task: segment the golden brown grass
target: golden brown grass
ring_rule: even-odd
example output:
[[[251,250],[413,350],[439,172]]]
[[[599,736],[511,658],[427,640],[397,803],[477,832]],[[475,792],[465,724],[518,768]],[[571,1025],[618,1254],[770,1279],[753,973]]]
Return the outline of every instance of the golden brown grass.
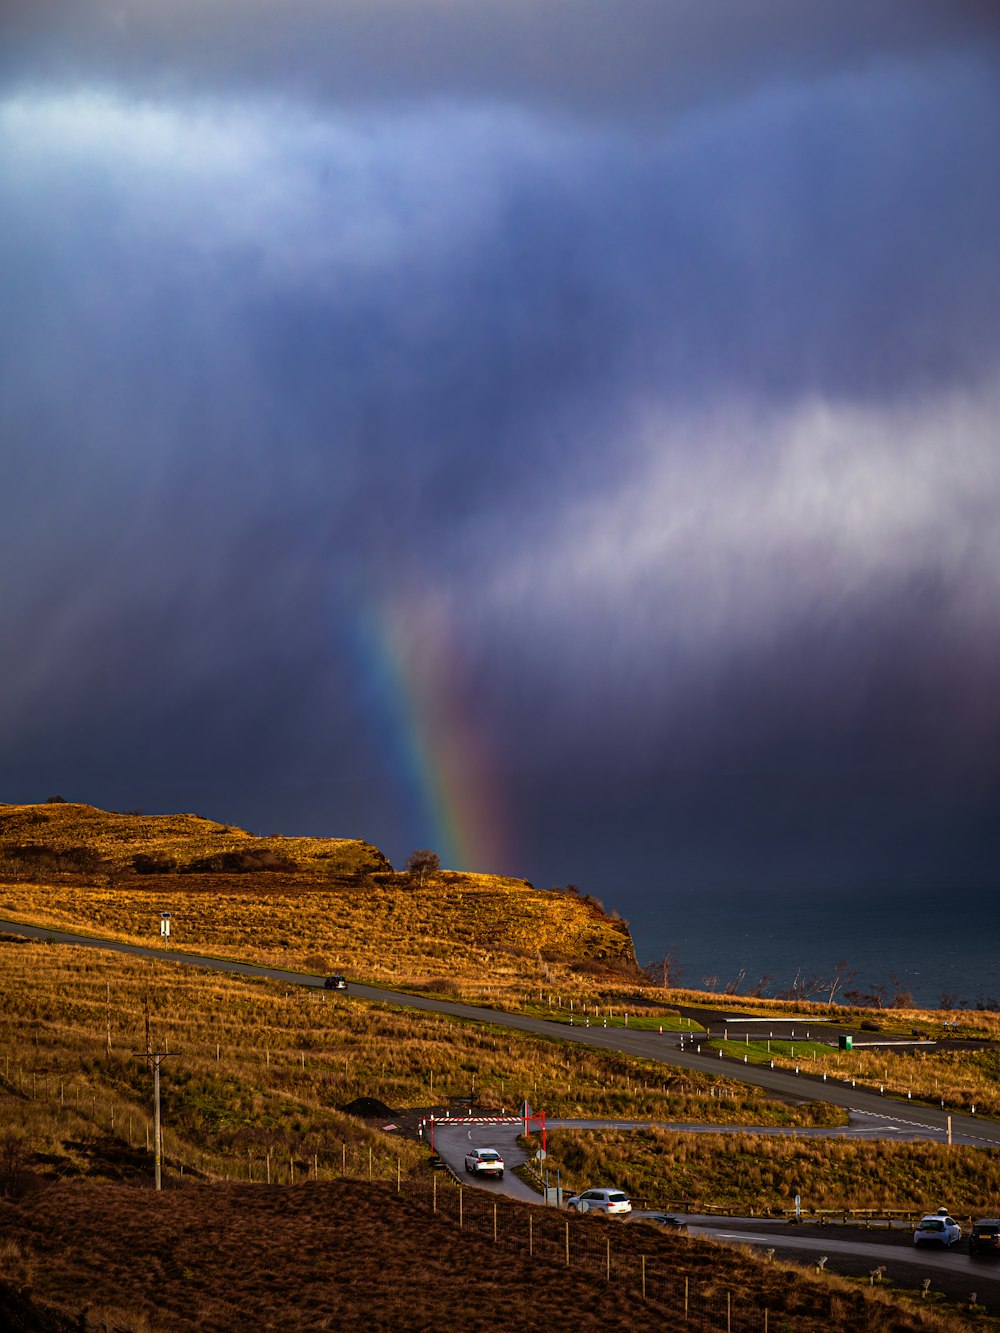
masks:
[[[150,1081],[145,1061],[134,1056],[145,1049],[144,1010],[148,998],[153,1043],[170,1052],[162,1076],[166,1154],[172,1170],[194,1171],[210,1179],[314,1175],[367,1174],[370,1148],[376,1176],[419,1169],[422,1159],[416,1144],[366,1129],[335,1108],[364,1095],[394,1108],[443,1107],[448,1096],[475,1092],[478,1105],[496,1111],[515,1108],[525,1097],[553,1114],[803,1124],[832,1117],[828,1106],[789,1107],[745,1086],[682,1071],[669,1071],[620,1056],[413,1011],[341,999],[318,990],[223,975],[106,952],[37,943],[2,941],[0,945],[0,1133],[22,1133],[31,1150],[82,1171],[126,1179],[148,1169]]]
[[[0,1203],[2,1228],[34,1262],[34,1297],[80,1327],[99,1328],[87,1314],[121,1330],[197,1329],[215,1333],[244,1328],[284,1330],[361,1327],[373,1330],[459,1328],[474,1333],[504,1329],[732,1328],[735,1333],[759,1333],[765,1326],[800,1333],[908,1333],[923,1330],[952,1333],[968,1325],[958,1316],[900,1296],[693,1239],[578,1218],[493,1200],[476,1191],[460,1190],[441,1186],[435,1200],[427,1186],[403,1190],[357,1182],[306,1184],[294,1189],[242,1186],[187,1187],[162,1194],[79,1181],[59,1184],[16,1207]]]
[[[799,1067],[812,1074],[826,1073],[829,1078],[906,1099],[908,1093],[916,1100],[944,1104],[946,1108],[995,1117],[1000,1115],[1000,1048],[992,1046],[981,1049],[897,1050],[892,1048],[858,1049],[848,1052],[823,1043],[779,1041],[713,1042],[707,1044],[740,1059],[746,1053],[753,1064],[773,1060],[776,1067],[789,1068]]]
[[[144,944],[159,943],[160,911],[173,912],[171,947],[315,971],[342,969],[357,978],[419,986],[444,976],[469,996],[501,1002],[536,996],[554,972],[570,979],[569,965],[576,959],[599,960],[634,970],[632,943],[625,924],[608,917],[594,902],[570,893],[538,891],[525,881],[445,871],[417,887],[411,876],[394,873],[376,848],[354,840],[258,838],[193,816],[119,816],[76,805],[0,807],[0,916]],[[278,857],[278,868],[236,874],[218,870],[180,873],[207,856],[252,854]],[[170,858],[176,865],[168,873],[136,874],[131,868],[136,856]],[[73,868],[74,848],[97,856],[96,862]],[[51,849],[56,859],[32,860],[25,847]]]
[[[1000,1208],[1000,1153],[942,1144],[779,1137],[763,1135],[687,1135],[658,1130],[585,1132],[558,1130],[549,1134],[549,1167],[559,1166],[570,1189],[584,1189],[598,1180],[611,1180],[651,1206],[675,1207],[687,1201],[697,1212],[699,1207],[724,1208],[741,1214],[788,1210],[798,1192],[806,1211],[873,1210],[909,1210],[918,1215],[943,1198],[959,1216],[994,1215]]]

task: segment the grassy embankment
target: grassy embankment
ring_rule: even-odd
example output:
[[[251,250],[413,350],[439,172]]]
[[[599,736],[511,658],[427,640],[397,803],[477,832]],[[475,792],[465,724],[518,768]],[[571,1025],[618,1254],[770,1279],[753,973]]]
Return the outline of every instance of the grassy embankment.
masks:
[[[829,1333],[957,1333],[968,1326],[997,1327],[993,1320],[877,1287],[768,1260],[759,1254],[721,1249],[711,1242],[506,1203],[478,1191],[439,1187],[436,1211],[429,1191],[357,1182],[307,1183],[293,1189],[230,1185],[179,1189],[159,1195],[120,1186],[65,1181],[17,1206],[1,1202],[0,1301],[20,1312],[21,1326],[62,1333],[80,1329],[140,1333],[189,1328],[214,1333],[245,1329],[363,1328],[396,1332],[457,1327],[468,1333],[572,1327],[576,1329],[733,1329],[733,1333]]]
[[[72,804],[0,807],[0,915],[143,944],[159,943],[160,911],[173,912],[172,947],[311,971],[344,970],[353,978],[408,987],[434,986],[490,1003],[516,1006],[540,996],[554,981],[583,997],[610,968],[634,974],[633,945],[625,923],[610,916],[593,900],[568,892],[541,891],[518,879],[446,872],[419,880],[394,870],[376,848],[354,839],[262,838],[192,815],[164,816],[119,815]]]
[[[690,1202],[693,1212],[707,1205],[741,1214],[788,1210],[799,1193],[806,1211],[910,1209],[916,1216],[943,1202],[962,1217],[995,1215],[1000,1208],[1000,1153],[940,1144],[746,1135],[684,1135],[666,1131],[584,1132],[559,1130],[549,1134],[547,1166],[561,1169],[563,1181],[573,1192],[599,1181],[613,1181],[641,1201],[667,1208]]]
[[[827,1074],[828,1078],[905,1098],[908,1092],[917,1101],[942,1102],[947,1109],[1000,1117],[1000,1048],[993,1046],[982,1049],[896,1050],[890,1047],[841,1051],[836,1047],[812,1041],[755,1040],[748,1043],[712,1040],[705,1045],[740,1060],[746,1055],[750,1064],[766,1064],[773,1060],[775,1067],[800,1070],[812,1074]]]
[[[475,1092],[478,1106],[496,1111],[515,1108],[525,1097],[554,1114],[786,1124],[828,1123],[838,1117],[830,1107],[790,1107],[739,1084],[491,1028],[263,981],[227,977],[167,963],[147,963],[116,954],[5,940],[0,945],[0,1135],[18,1133],[29,1150],[84,1171],[94,1164],[115,1176],[114,1162],[145,1169],[150,1085],[146,1062],[133,1054],[145,1050],[144,1007],[148,994],[153,1044],[171,1051],[162,1075],[167,1157],[209,1177],[259,1178],[267,1155],[285,1179],[293,1157],[297,1175],[318,1162],[322,1173],[341,1174],[344,1143],[361,1156],[360,1173],[367,1174],[367,1148],[374,1148],[376,1173],[395,1175],[397,1154],[408,1171],[423,1162],[417,1146],[363,1127],[334,1109],[360,1096],[375,1098],[393,1108],[445,1106],[447,1096]],[[107,1053],[109,1012],[112,1050]]]

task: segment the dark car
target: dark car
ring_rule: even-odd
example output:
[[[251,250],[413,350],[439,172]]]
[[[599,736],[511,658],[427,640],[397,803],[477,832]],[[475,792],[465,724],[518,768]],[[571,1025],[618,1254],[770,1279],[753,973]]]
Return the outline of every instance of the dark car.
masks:
[[[994,1219],[980,1219],[975,1222],[970,1233],[969,1244],[970,1254],[1000,1254],[1000,1220]]]
[[[345,977],[338,974],[327,977],[324,983],[324,987],[331,990],[344,991],[348,990],[348,984]]]

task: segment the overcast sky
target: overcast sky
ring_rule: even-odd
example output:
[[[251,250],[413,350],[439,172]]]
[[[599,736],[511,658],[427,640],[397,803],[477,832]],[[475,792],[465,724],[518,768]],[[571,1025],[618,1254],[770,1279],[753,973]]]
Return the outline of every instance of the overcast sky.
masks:
[[[1000,835],[1000,14],[995,3],[789,0],[355,0],[185,2],[20,0],[0,19],[0,615],[0,799],[20,803],[54,794],[118,809],[193,810],[259,831],[367,837],[399,865],[414,847],[435,846],[448,864],[582,886],[622,909],[640,934],[685,892],[897,894],[995,884]]]

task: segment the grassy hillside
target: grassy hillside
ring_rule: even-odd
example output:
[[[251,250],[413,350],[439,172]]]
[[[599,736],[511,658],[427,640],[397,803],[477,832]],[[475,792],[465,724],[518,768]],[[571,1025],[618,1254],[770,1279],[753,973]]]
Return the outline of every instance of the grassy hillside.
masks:
[[[320,971],[339,967],[354,976],[420,985],[444,978],[502,989],[580,966],[634,972],[634,947],[625,923],[607,914],[597,902],[570,892],[542,892],[523,880],[445,871],[422,880],[394,870],[376,848],[359,840],[259,837],[193,815],[153,816],[108,813],[81,804],[0,806],[0,915],[145,943],[158,942],[161,910],[173,913],[173,947]]]
[[[515,1104],[525,1096],[555,1112],[808,1124],[814,1108],[784,1106],[722,1079],[656,1068],[615,1055],[295,988],[92,951],[0,938],[0,1311],[15,1301],[29,1327],[60,1333],[82,1327],[140,1333],[185,1329],[365,1327],[375,1329],[564,1327],[598,1328],[685,1327],[682,1304],[689,1295],[693,1327],[731,1327],[759,1333],[765,1308],[773,1328],[866,1330],[957,1329],[958,1318],[888,1293],[638,1226],[623,1227],[515,1205],[432,1176],[426,1149],[402,1131],[414,1120],[405,1108],[443,1107],[447,1094],[475,1089],[483,1108]],[[160,1197],[150,1193],[150,1078],[142,1058],[147,1001],[153,1041],[171,1052],[162,1073],[166,1189]],[[393,1106],[395,1130],[337,1108],[362,1095]],[[664,1159],[645,1174],[659,1197],[668,1191],[678,1161]]]
[[[5,1241],[0,1248],[0,1290],[20,1288],[22,1303],[31,1300],[37,1319],[23,1327],[153,1333],[158,1330],[325,1329],[407,1330],[461,1329],[471,1333],[507,1330],[661,1328],[759,1333],[766,1328],[804,1333],[946,1333],[970,1326],[960,1314],[878,1288],[716,1246],[708,1241],[660,1233],[647,1226],[610,1224],[505,1202],[495,1207],[480,1191],[460,1191],[451,1186],[400,1191],[363,1182],[330,1182],[285,1189],[262,1186],[189,1187],[158,1195],[119,1186],[64,1183],[17,1206],[0,1202]],[[976,1326],[996,1327],[994,1320],[976,1319]]]

